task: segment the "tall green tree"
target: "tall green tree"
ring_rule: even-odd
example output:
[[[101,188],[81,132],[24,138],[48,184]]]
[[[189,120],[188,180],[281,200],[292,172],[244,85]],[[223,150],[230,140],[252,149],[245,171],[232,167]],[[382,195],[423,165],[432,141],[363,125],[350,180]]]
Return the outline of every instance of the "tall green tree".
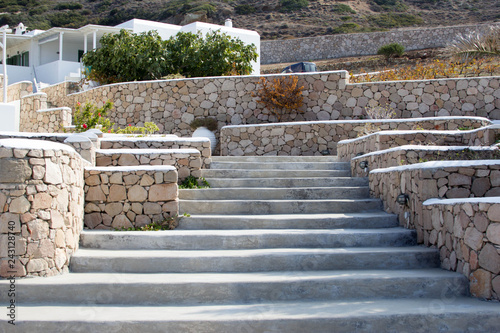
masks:
[[[255,45],[246,45],[239,39],[217,31],[209,33],[205,36],[191,33],[179,33],[167,40],[163,41],[156,31],[151,31],[137,34],[122,30],[117,34],[106,34],[100,39],[101,48],[88,52],[83,58],[83,63],[87,67],[88,79],[104,84],[132,81],[159,79],[170,74],[179,74],[189,77],[220,76],[229,75],[243,75],[250,74],[252,69],[251,62],[256,60],[258,56]]]

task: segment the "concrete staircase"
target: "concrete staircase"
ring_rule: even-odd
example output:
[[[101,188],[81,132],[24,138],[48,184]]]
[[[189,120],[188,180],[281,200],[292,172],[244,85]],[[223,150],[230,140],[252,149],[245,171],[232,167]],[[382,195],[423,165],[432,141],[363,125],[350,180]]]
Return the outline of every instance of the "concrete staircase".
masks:
[[[81,249],[72,257],[70,274],[48,278],[17,280],[18,319],[17,330],[36,332],[355,332],[499,332],[500,304],[468,298],[468,280],[463,275],[439,269],[439,254],[435,250],[417,246],[414,232],[400,228],[395,216],[382,212],[380,201],[369,199],[366,179],[350,178],[347,164],[337,163],[335,157],[213,157],[212,169],[203,171],[212,189],[180,190],[180,210],[192,215],[183,219],[177,230],[161,232],[127,232],[83,231],[81,239]],[[0,332],[9,332],[10,326],[0,321]],[[0,292],[5,296],[7,283],[0,283]]]

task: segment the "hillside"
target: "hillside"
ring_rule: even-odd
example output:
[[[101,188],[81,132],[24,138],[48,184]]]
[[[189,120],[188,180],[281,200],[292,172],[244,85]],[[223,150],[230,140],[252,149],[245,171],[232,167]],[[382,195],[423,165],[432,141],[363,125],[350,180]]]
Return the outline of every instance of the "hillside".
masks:
[[[54,26],[75,28],[88,24],[116,25],[132,18],[141,18],[175,24],[185,24],[195,21],[201,21],[222,24],[226,18],[232,18],[235,27],[257,30],[264,39],[280,39],[366,31],[378,31],[401,27],[451,25],[500,21],[500,2],[496,0],[365,0],[343,1],[321,0],[227,0],[220,1],[188,0],[86,0],[74,2],[51,0],[0,0],[0,25],[8,24],[12,26],[22,21],[30,29],[47,29]]]

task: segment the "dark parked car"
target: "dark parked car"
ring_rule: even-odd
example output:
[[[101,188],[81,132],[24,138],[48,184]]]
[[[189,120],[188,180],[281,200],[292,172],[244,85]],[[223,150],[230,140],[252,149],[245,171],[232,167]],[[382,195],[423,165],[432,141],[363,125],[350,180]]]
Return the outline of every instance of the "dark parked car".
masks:
[[[316,64],[311,62],[301,62],[289,66],[285,68],[282,72],[283,73],[291,73],[310,72],[316,72],[317,70]]]

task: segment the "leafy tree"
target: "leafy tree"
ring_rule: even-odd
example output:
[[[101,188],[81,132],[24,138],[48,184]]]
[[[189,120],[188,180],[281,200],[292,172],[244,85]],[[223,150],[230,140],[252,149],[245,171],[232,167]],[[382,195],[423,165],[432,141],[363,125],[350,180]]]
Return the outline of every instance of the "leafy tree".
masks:
[[[189,77],[218,76],[227,75],[242,75],[249,74],[252,68],[250,63],[257,59],[256,47],[252,45],[246,45],[239,39],[217,31],[209,33],[204,37],[200,34],[186,33],[179,33],[167,40],[163,41],[156,31],[152,31],[135,34],[122,29],[118,34],[105,34],[100,41],[102,47],[87,53],[83,58],[83,63],[90,70],[86,78],[104,84],[121,82],[158,79],[173,74],[179,74]]]

